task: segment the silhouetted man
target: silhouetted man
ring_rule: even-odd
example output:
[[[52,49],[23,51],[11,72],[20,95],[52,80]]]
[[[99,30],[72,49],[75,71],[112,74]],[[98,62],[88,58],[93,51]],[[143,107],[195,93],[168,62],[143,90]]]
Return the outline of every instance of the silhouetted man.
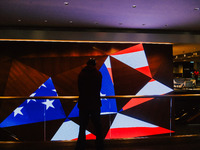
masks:
[[[78,77],[78,82],[79,98],[78,102],[79,114],[80,126],[79,131],[78,142],[77,140],[76,150],[83,150],[85,149],[86,141],[86,134],[85,134],[89,119],[90,117],[96,132],[96,147],[98,150],[102,150],[103,148],[103,138],[101,129],[100,114],[101,102],[100,97],[100,93],[102,81],[102,76],[100,72],[101,71],[98,71],[96,67],[96,63],[95,59],[90,58],[88,62],[87,61],[87,66],[81,71]]]
[[[193,74],[196,81],[196,86],[198,82],[199,71],[195,70],[194,70]]]

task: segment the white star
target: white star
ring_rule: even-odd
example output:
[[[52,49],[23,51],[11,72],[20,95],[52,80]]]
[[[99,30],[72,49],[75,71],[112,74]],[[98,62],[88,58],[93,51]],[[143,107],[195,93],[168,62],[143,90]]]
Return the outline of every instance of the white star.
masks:
[[[30,96],[30,97],[34,97],[36,94],[37,93],[32,93]]]
[[[56,92],[56,89],[52,89],[53,92]]]
[[[42,84],[43,87],[47,88],[45,84]]]
[[[35,101],[36,103],[36,100],[34,99],[27,99],[27,103],[29,103],[31,101]],[[28,97],[34,97],[36,94],[37,93],[33,93]]]
[[[37,102],[36,101],[35,99],[27,99],[27,103],[29,103],[31,101]]]
[[[42,102],[42,104],[46,105],[46,109],[47,111],[49,107],[55,108],[53,105],[54,100],[51,100],[47,99],[46,102]]]
[[[42,86],[43,87],[47,88],[45,84],[42,84],[39,88],[39,90]]]
[[[106,96],[106,94],[102,94],[100,91],[100,96]],[[102,100],[108,100],[106,98],[102,98]]]
[[[56,93],[57,97],[58,95],[56,89],[52,89],[52,91]]]
[[[23,113],[21,111],[23,107],[19,107],[15,109],[14,112],[14,117],[18,114],[23,115]]]

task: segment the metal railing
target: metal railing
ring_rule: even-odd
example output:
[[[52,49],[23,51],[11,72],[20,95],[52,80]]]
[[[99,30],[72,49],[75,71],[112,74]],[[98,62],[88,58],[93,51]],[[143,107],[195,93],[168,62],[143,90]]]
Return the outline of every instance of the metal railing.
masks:
[[[200,97],[200,94],[173,94],[169,95],[123,95],[107,96],[101,96],[101,99],[110,98],[176,98],[180,97],[178,98],[185,97]],[[4,99],[9,100],[26,99],[57,99],[72,100],[76,100],[80,97],[78,96],[36,96],[32,97],[24,96],[0,96],[0,100],[6,100]]]
[[[173,99],[175,98],[179,98],[175,100],[181,100],[181,98],[195,98],[195,100],[197,100],[196,98],[200,97],[200,94],[169,94],[167,95],[124,95],[106,96],[101,96],[101,99],[110,99],[108,98],[123,99],[121,98],[125,99],[140,98],[148,98],[161,99],[165,98],[169,99],[169,108],[170,116],[169,125],[169,129],[172,130],[172,117],[173,113],[172,109]],[[26,96],[0,96],[0,103],[3,100],[10,101],[15,100],[38,99],[58,99],[63,100],[67,102],[72,102],[74,103],[78,101],[79,96],[36,96],[32,97]],[[46,136],[46,130],[44,130],[44,142],[46,139],[45,134]],[[171,131],[170,133],[170,137],[172,135]],[[200,100],[199,98],[198,100]]]

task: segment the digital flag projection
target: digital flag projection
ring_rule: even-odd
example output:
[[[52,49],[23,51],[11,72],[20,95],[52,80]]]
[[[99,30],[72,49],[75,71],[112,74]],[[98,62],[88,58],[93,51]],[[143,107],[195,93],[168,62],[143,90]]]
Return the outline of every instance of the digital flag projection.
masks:
[[[114,96],[116,92],[116,83],[117,85],[117,93],[122,88],[126,86],[123,81],[129,82],[131,85],[133,80],[143,81],[141,84],[130,86],[126,88],[129,90],[134,90],[134,86],[141,87],[134,93],[128,93],[134,95],[162,95],[171,92],[172,89],[153,78],[148,62],[143,45],[139,44],[109,55],[105,60],[100,69],[103,77],[102,80],[102,88],[100,94],[102,96]],[[61,119],[65,119],[65,120],[52,137],[51,141],[64,140],[77,140],[79,128],[78,120],[79,112],[77,104],[74,107],[67,116],[66,116],[60,100],[47,99],[45,100],[38,100],[34,99],[34,96],[58,96],[51,77],[46,82],[39,87],[34,93],[30,95],[30,98],[25,101],[10,114],[0,125],[3,128],[41,122]],[[135,108],[145,103],[154,101],[154,98],[136,98],[125,100],[117,99],[113,98],[109,99],[102,99],[101,116],[102,117],[104,130],[103,132],[105,139],[130,138],[142,136],[146,136],[170,133],[174,132],[174,131],[145,120],[131,113],[135,110]],[[90,126],[86,132],[86,139],[95,139],[96,137]],[[126,74],[125,70],[129,70],[133,74],[129,74],[128,78],[121,78]],[[121,71],[116,72],[117,69],[125,69]],[[137,79],[140,75],[141,80]],[[119,77],[121,82],[117,81]]]
[[[110,57],[114,57],[116,59],[138,71],[147,76],[151,78],[146,84],[136,95],[158,95],[165,94],[172,91],[172,89],[153,79],[151,74],[142,44],[131,47],[125,50],[119,52],[107,57],[104,63],[100,69],[103,77],[101,95],[106,96],[115,95],[114,89],[114,85]],[[107,139],[124,138],[128,138],[142,136],[146,136],[160,134],[164,134],[168,133],[173,132],[168,129],[163,128],[149,123],[141,120],[136,119],[132,117],[129,117],[120,113],[121,112],[130,108],[148,101],[152,100],[152,98],[138,98],[136,99],[131,99],[128,103],[124,105],[120,111],[117,111],[117,104],[115,99],[102,99],[101,115],[115,114],[115,117],[110,128],[107,133],[105,138]],[[67,119],[59,129],[55,135],[51,140],[75,140],[78,135],[78,128],[76,125],[76,132],[71,132],[72,130],[71,128],[69,132],[69,126],[73,128],[72,124],[79,125],[72,121],[74,117],[78,117],[78,109],[76,105],[72,112],[74,115],[70,114]],[[91,136],[91,133],[87,131],[86,136],[87,139],[95,139],[95,136]],[[73,138],[72,136],[73,133]]]
[[[34,99],[34,96],[57,96],[57,93],[52,81],[50,77],[46,82],[39,87],[34,93],[30,95],[30,99],[25,100],[22,104],[13,111],[0,125],[0,127],[8,127],[20,125],[29,124],[38,122],[42,122],[47,121],[59,119],[66,118],[65,112],[64,111],[60,102],[60,100],[56,99],[52,99],[40,100]]]

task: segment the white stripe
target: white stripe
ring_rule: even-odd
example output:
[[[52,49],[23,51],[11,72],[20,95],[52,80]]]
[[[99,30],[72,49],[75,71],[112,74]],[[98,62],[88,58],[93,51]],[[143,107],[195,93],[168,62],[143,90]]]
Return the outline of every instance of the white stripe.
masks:
[[[154,82],[149,82],[135,95],[160,95],[168,93],[174,90],[172,90],[172,89],[157,81],[152,81]]]
[[[72,140],[76,138],[78,138],[79,129],[79,125],[72,121],[67,121],[63,123],[56,133],[51,140],[52,141],[67,140]],[[86,130],[86,135],[91,133],[87,131]]]
[[[101,115],[107,115],[112,114],[116,114],[118,112],[101,112]]]
[[[159,127],[152,124],[136,119],[119,113],[116,115],[116,117],[112,125],[111,124],[111,128],[120,128],[135,127]]]
[[[129,66],[135,69],[138,68],[148,66],[148,64],[145,53],[144,51],[140,51],[136,52],[130,53],[118,55],[112,55],[112,57],[113,57]]]
[[[110,60],[110,56],[108,56],[104,63],[107,68],[111,68]]]

